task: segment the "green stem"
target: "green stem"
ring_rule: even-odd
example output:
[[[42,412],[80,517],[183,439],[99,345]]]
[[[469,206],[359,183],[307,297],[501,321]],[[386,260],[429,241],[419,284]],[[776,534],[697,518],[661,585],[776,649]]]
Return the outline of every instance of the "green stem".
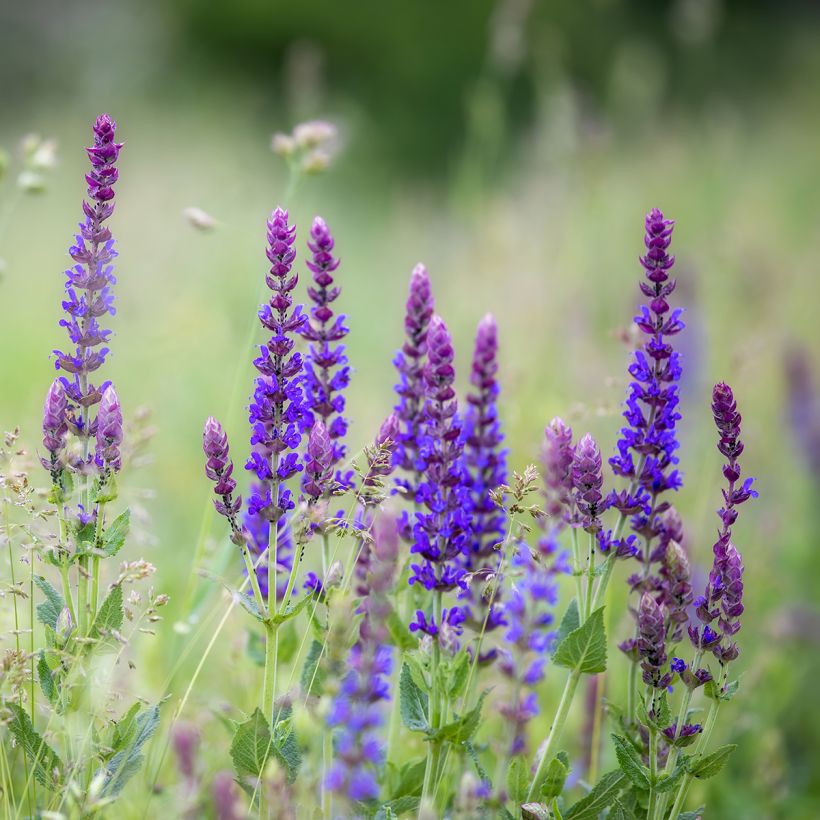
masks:
[[[332,820],[332,792],[325,785],[325,776],[329,769],[332,763],[332,733],[326,730],[323,735],[323,751],[321,797],[322,815],[325,820]]]
[[[98,603],[99,589],[99,576],[100,558],[96,553],[92,558],[91,598],[90,605],[90,619],[92,623],[96,616]],[[101,549],[103,531],[105,503],[99,503],[97,509],[97,516],[95,528],[95,535],[94,544],[95,550]]]
[[[88,615],[88,556],[80,556],[78,563],[78,601],[79,633],[82,636],[86,636],[89,630]]]
[[[686,687],[676,719],[676,728],[675,741],[679,738],[687,717],[689,708],[693,694],[693,690]],[[666,765],[664,769],[664,773],[670,773],[674,771],[679,755],[679,748],[673,745],[668,756]],[[670,797],[669,792],[660,796],[658,807],[658,816],[662,818]],[[690,669],[695,670],[699,668],[704,651],[698,648]]]
[[[438,685],[438,670],[440,659],[440,648],[437,636],[434,636],[432,649],[431,690],[429,702],[429,723],[432,730],[439,728],[440,718],[440,709]],[[428,744],[426,764],[420,808],[424,806],[429,795],[434,781],[438,764],[439,744],[431,740]],[[433,596],[433,615],[434,621],[439,627],[441,623],[442,601],[442,591],[437,589]]]
[[[702,734],[695,750],[694,757],[699,757],[704,753],[711,737],[716,721],[721,702],[716,699],[712,701]],[[674,804],[670,813],[670,818],[677,818],[683,809],[689,787],[693,778],[691,774],[687,773],[684,776],[679,787]]]
[[[576,596],[579,614],[585,612],[585,605],[581,572],[581,565],[580,548],[578,540],[578,529],[572,526],[571,533],[572,554],[573,562],[573,572],[576,590]]]
[[[537,797],[545,770],[554,756],[556,747],[564,727],[581,675],[580,670],[576,668],[571,671],[568,677],[540,760],[527,797],[528,802],[532,801]]]
[[[585,610],[584,620],[588,619],[592,611],[595,562],[595,537],[594,533],[589,533],[588,544],[587,569],[587,587],[585,601],[586,605]]]
[[[270,623],[265,623],[266,641],[265,662],[262,701],[262,710],[268,720],[272,722],[274,706],[276,686],[278,643],[278,630]]]
[[[254,599],[263,615],[267,615],[266,608],[266,601],[261,591],[252,558],[248,549],[247,545],[243,545],[241,549],[248,576],[254,595]]]
[[[648,751],[650,774],[650,780],[649,799],[647,813],[647,820],[655,820],[658,796],[656,789],[657,773],[657,750],[658,736],[657,729],[650,725],[649,730],[649,747]]]

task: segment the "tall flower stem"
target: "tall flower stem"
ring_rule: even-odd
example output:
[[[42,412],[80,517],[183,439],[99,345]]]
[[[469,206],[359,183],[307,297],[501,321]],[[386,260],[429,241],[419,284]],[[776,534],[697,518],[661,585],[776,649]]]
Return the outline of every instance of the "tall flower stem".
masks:
[[[528,802],[536,799],[545,770],[547,766],[554,756],[557,745],[559,741],[580,680],[581,674],[580,670],[576,668],[571,670],[566,682],[544,749],[529,790],[527,798]]]
[[[596,541],[594,533],[589,533],[588,542],[587,571],[587,587],[585,600],[584,621],[590,616],[592,609],[594,580],[595,578],[595,545]]]
[[[585,611],[585,604],[581,564],[581,554],[577,528],[573,527],[571,531],[572,561],[573,559],[573,573],[575,584],[578,609],[580,614]]]
[[[434,730],[439,727],[440,719],[440,696],[438,684],[438,671],[440,660],[440,647],[437,635],[433,637],[431,673],[432,677],[428,719],[431,729]],[[440,755],[440,744],[431,740],[428,744],[425,773],[420,806],[424,805],[426,800],[430,795],[432,784],[434,783]],[[440,589],[436,589],[433,594],[433,615],[436,624],[441,625],[442,601],[442,593]]]
[[[649,746],[648,751],[650,774],[650,779],[649,800],[647,812],[647,816],[650,820],[654,820],[656,810],[657,806],[658,796],[655,785],[657,777],[657,756],[658,734],[657,729],[650,725],[649,732]]]
[[[720,701],[716,698],[711,704],[700,740],[695,750],[695,756],[696,758],[703,754],[708,744],[716,722],[717,716],[720,706]],[[682,811],[686,799],[687,793],[693,776],[687,772],[683,777],[679,786],[673,806],[669,816],[676,819]]]

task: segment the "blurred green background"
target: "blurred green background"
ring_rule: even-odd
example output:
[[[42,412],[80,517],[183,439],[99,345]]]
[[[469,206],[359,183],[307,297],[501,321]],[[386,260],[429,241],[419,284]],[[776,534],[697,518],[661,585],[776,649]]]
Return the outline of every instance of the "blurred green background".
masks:
[[[264,274],[264,219],[276,204],[288,205],[300,229],[300,249],[312,215],[322,214],[336,234],[354,377],[348,400],[353,452],[366,443],[393,402],[392,352],[400,343],[407,278],[419,259],[430,268],[439,308],[455,333],[463,386],[475,324],[487,310],[497,315],[502,343],[503,418],[516,468],[536,458],[542,427],[557,413],[599,437],[605,454],[613,448],[626,381],[626,334],[637,300],[643,214],[656,205],[674,219],[680,302],[687,308],[681,460],[686,484],[678,498],[694,563],[704,573],[714,536],[721,476],[709,409],[710,386],[719,378],[732,382],[745,419],[745,470],[758,477],[761,499],[745,509],[735,537],[748,566],[739,698],[724,713],[718,739],[741,744],[729,768],[702,790],[714,818],[814,817],[820,804],[819,716],[812,695],[820,672],[817,549],[820,544],[820,406],[811,383],[820,384],[820,11],[814,2],[501,0],[312,2],[161,0],[0,4],[0,141],[12,158],[0,191],[0,348],[3,352],[0,426],[21,426],[28,445],[37,446],[40,405],[53,371],[48,352],[64,343],[58,323],[67,247],[79,217],[90,123],[99,111],[111,112],[125,141],[113,228],[119,249],[115,335],[105,375],[116,382],[125,408],[150,407],[156,428],[150,465],[126,478],[127,492],[146,512],[143,537],[130,551],[157,564],[156,585],[173,598],[166,622],[135,651],[136,690],[149,699],[169,691],[177,703],[210,632],[195,622],[220,602],[219,587],[198,579],[197,570],[224,571],[225,540],[211,513],[200,459],[201,423],[211,413],[224,419],[240,462],[247,436],[243,415],[253,375],[248,344]],[[234,615],[194,687],[185,714],[222,746],[227,736],[211,714],[242,699],[256,673],[243,662],[244,620]],[[271,135],[312,117],[330,120],[340,128],[342,148],[326,174],[304,179],[289,202],[283,202],[288,170],[270,148]],[[41,194],[21,194],[16,184],[18,140],[31,131],[58,140],[58,162]],[[204,210],[218,223],[211,232],[197,231],[182,214],[190,206]],[[613,665],[610,696],[619,699],[619,658]],[[188,636],[174,630],[175,621],[193,625]]]

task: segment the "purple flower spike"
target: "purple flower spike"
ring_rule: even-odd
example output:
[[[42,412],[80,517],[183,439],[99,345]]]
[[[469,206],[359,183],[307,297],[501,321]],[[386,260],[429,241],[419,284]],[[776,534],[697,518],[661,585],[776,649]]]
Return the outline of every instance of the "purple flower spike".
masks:
[[[497,404],[499,389],[496,377],[498,366],[497,360],[498,346],[496,321],[489,313],[480,321],[477,332],[470,380],[473,389],[467,396],[468,407],[465,417],[465,462],[469,475],[472,528],[472,543],[468,558],[468,569],[478,569],[487,565],[487,559],[494,554],[496,545],[505,537],[505,515],[491,500],[490,492],[507,481],[506,461],[507,451],[502,448],[503,437],[498,419]]]
[[[572,477],[572,467],[575,456],[575,449],[572,442],[573,431],[562,419],[555,417],[545,429],[542,459],[545,490],[545,512],[554,519],[556,524],[567,521],[571,513],[573,482]]]
[[[498,562],[496,548],[504,539],[506,530],[505,513],[492,501],[491,492],[507,480],[506,451],[502,446],[504,438],[499,424],[497,406],[499,388],[496,376],[498,368],[497,357],[498,350],[497,327],[494,317],[488,313],[478,325],[470,379],[472,388],[467,397],[468,406],[465,418],[464,441],[464,458],[471,529],[470,542],[466,548],[465,569],[470,572],[496,569]],[[504,624],[500,595],[496,594],[491,608],[487,613],[488,603],[472,586],[462,596],[475,604],[467,609],[468,618],[476,629],[488,632]]]
[[[310,430],[305,461],[305,472],[303,488],[308,497],[315,503],[319,499],[332,491],[333,487],[332,473],[331,468],[333,463],[334,449],[327,428],[321,420],[317,420]]]
[[[103,394],[97,416],[96,427],[96,448],[95,459],[101,471],[105,472],[111,470],[118,472],[121,466],[120,447],[123,437],[123,420],[120,403],[113,386],[108,386]]]
[[[285,528],[284,515],[295,506],[291,491],[284,483],[303,469],[299,456],[304,409],[304,398],[299,381],[302,370],[302,357],[294,348],[297,338],[304,330],[307,320],[300,305],[293,307],[293,292],[298,283],[298,275],[293,273],[295,228],[289,225],[287,211],[277,207],[267,223],[267,257],[271,265],[265,281],[272,294],[268,302],[261,307],[258,314],[261,324],[271,335],[270,341],[260,347],[260,354],[253,362],[258,372],[249,409],[252,453],[244,468],[255,475],[244,517],[244,526],[251,535],[251,549],[258,557],[267,551],[271,525],[277,526],[280,538],[276,555],[277,569],[290,570],[290,539]],[[266,561],[258,561],[258,579],[265,595],[268,587]]]
[[[423,435],[420,442],[419,456],[426,465],[424,480],[418,488],[417,499],[425,506],[426,512],[417,512],[411,553],[421,556],[422,563],[413,564],[409,584],[420,583],[428,590],[447,591],[459,586],[465,573],[463,558],[469,525],[466,513],[468,502],[465,489],[462,462],[463,441],[454,388],[454,351],[449,331],[441,318],[436,316],[431,320],[427,338],[428,358],[424,371],[425,396]]]
[[[600,451],[595,440],[587,433],[577,445],[572,466],[572,477],[575,504],[580,518],[579,523],[587,532],[596,533],[601,527],[599,517],[605,506],[602,490],[603,481],[602,472],[602,461]]]
[[[741,418],[731,388],[722,382],[714,386],[712,408],[715,422],[719,435],[718,449],[727,460],[722,470],[728,486],[723,491],[724,505],[718,511],[721,527],[717,540],[713,547],[714,560],[705,594],[694,602],[696,615],[704,627],[690,626],[689,633],[691,641],[697,648],[710,650],[721,663],[727,663],[737,658],[739,650],[732,637],[740,630],[740,617],[743,612],[743,564],[740,554],[732,542],[732,527],[738,518],[738,507],[759,494],[752,488],[753,478],[742,479],[738,459],[745,448],[741,439]],[[717,629],[712,625],[717,620]]]
[[[343,390],[348,386],[350,373],[344,344],[340,343],[348,333],[344,315],[335,315],[332,306],[342,290],[335,284],[333,275],[341,262],[331,254],[335,243],[327,225],[321,217],[316,217],[312,226],[308,246],[313,256],[306,263],[313,275],[314,286],[308,287],[308,295],[313,303],[309,322],[303,327],[302,336],[312,344],[304,361],[303,383],[305,396],[305,413],[302,422],[302,432],[310,430],[317,417],[322,420],[333,443],[333,466],[345,458],[345,448],[342,442],[347,430],[348,422],[343,415],[345,404]],[[350,477],[337,476],[338,481],[349,487]]]
[[[215,483],[214,492],[217,497],[214,502],[217,512],[226,517],[229,521],[234,539],[238,543],[243,543],[236,517],[242,505],[241,497],[233,498],[233,493],[236,488],[236,482],[232,477],[233,463],[229,456],[229,446],[227,436],[219,422],[214,417],[208,417],[203,432],[203,450],[206,458],[205,471],[207,477]]]
[[[405,472],[405,479],[402,483],[412,499],[416,490],[416,484],[424,470],[424,464],[419,461],[419,452],[425,392],[423,372],[426,361],[428,328],[435,309],[428,272],[424,266],[419,263],[412,272],[404,322],[405,332],[405,342],[393,362],[401,378],[395,389],[400,399],[395,409],[402,425],[394,458],[395,464]]]
[[[668,300],[676,285],[675,279],[669,279],[669,271],[674,263],[674,257],[668,254],[674,223],[666,218],[656,208],[646,216],[645,255],[640,259],[647,281],[640,284],[641,291],[648,301],[634,321],[646,337],[646,341],[635,353],[629,369],[632,380],[624,417],[628,423],[618,444],[618,455],[609,460],[615,473],[629,478],[652,494],[680,487],[680,478],[674,467],[679,460],[675,454],[679,446],[675,430],[680,415],[677,409],[679,402],[680,358],[667,339],[684,329],[680,309],[671,309]],[[642,466],[639,472],[636,458]]]
[[[638,623],[639,637],[637,643],[637,648],[643,671],[643,679],[646,684],[657,689],[665,689],[670,685],[672,678],[670,674],[661,672],[667,661],[665,648],[666,626],[666,617],[662,607],[658,605],[649,593],[644,593],[641,599],[638,614]]]
[[[41,459],[43,466],[52,473],[52,478],[57,482],[61,470],[60,457],[65,447],[68,428],[66,422],[67,400],[62,384],[59,380],[55,380],[49,389],[44,403],[42,427],[43,431],[43,445],[50,455],[49,459]]]
[[[75,264],[66,271],[66,299],[61,303],[68,317],[60,321],[75,349],[71,352],[54,351],[56,368],[72,375],[61,378],[68,402],[68,425],[78,435],[86,439],[93,434],[93,425],[89,422],[90,408],[99,403],[106,385],[96,386],[89,381],[89,376],[102,366],[109,351],[106,345],[112,332],[102,327],[99,320],[107,314],[114,314],[112,286],[115,282],[112,262],[117,255],[110,229],[103,224],[114,212],[114,185],[119,177],[116,164],[122,144],[115,141],[116,124],[106,113],[97,118],[93,128],[94,145],[86,150],[92,167],[86,178],[89,201],[83,202],[84,219],[69,253]]]

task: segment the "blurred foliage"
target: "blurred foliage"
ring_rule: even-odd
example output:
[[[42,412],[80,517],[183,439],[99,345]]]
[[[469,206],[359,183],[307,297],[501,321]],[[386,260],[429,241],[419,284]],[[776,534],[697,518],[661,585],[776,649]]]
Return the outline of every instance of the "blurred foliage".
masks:
[[[288,203],[302,232],[318,210],[336,231],[350,332],[352,451],[365,443],[391,403],[391,352],[399,342],[407,276],[419,258],[430,266],[438,303],[456,336],[462,385],[475,323],[488,308],[498,317],[502,344],[502,415],[517,469],[532,459],[544,424],[558,412],[599,436],[605,453],[612,447],[625,380],[624,338],[636,297],[643,211],[657,204],[679,221],[675,237],[681,300],[686,310],[682,510],[695,565],[704,568],[713,538],[720,471],[708,409],[709,383],[731,379],[744,412],[747,470],[758,477],[762,497],[737,530],[748,578],[740,693],[714,739],[740,745],[722,776],[700,788],[713,817],[813,818],[820,795],[820,713],[810,705],[820,666],[817,555],[820,477],[812,475],[789,428],[785,350],[803,348],[819,380],[820,153],[820,23],[816,3],[677,0],[673,2],[484,0],[286,4],[262,0],[149,2],[45,1],[0,6],[0,73],[15,80],[0,88],[0,143],[9,150],[33,129],[58,139],[60,160],[44,197],[16,198],[12,164],[0,189],[0,253],[9,268],[1,284],[3,360],[0,426],[19,425],[34,450],[43,394],[53,372],[48,353],[63,340],[58,323],[67,245],[80,214],[88,123],[99,110],[111,110],[126,141],[113,228],[119,246],[116,331],[106,375],[116,380],[125,409],[149,404],[157,427],[152,462],[125,487],[149,510],[137,523],[144,555],[158,565],[158,586],[171,594],[169,620],[136,663],[136,690],[145,698],[180,700],[221,607],[218,589],[198,576],[226,572],[236,557],[212,519],[200,455],[201,422],[210,412],[223,416],[241,460],[246,396],[252,375],[248,345],[264,272],[264,217],[283,195],[287,175],[270,148],[271,133],[320,116],[339,124],[344,146],[329,175],[305,181]],[[198,723],[211,750],[224,749],[223,710],[255,682],[241,622],[232,618],[192,691],[185,717]],[[150,804],[157,814],[171,805],[170,786]],[[213,750],[204,763],[210,774],[227,764]],[[615,701],[623,689],[616,673],[608,683]],[[140,783],[139,816],[152,782]],[[161,770],[160,749],[151,751],[151,771]],[[168,765],[159,785],[174,782]],[[556,697],[554,677],[544,696]],[[616,594],[611,612],[624,611]]]

